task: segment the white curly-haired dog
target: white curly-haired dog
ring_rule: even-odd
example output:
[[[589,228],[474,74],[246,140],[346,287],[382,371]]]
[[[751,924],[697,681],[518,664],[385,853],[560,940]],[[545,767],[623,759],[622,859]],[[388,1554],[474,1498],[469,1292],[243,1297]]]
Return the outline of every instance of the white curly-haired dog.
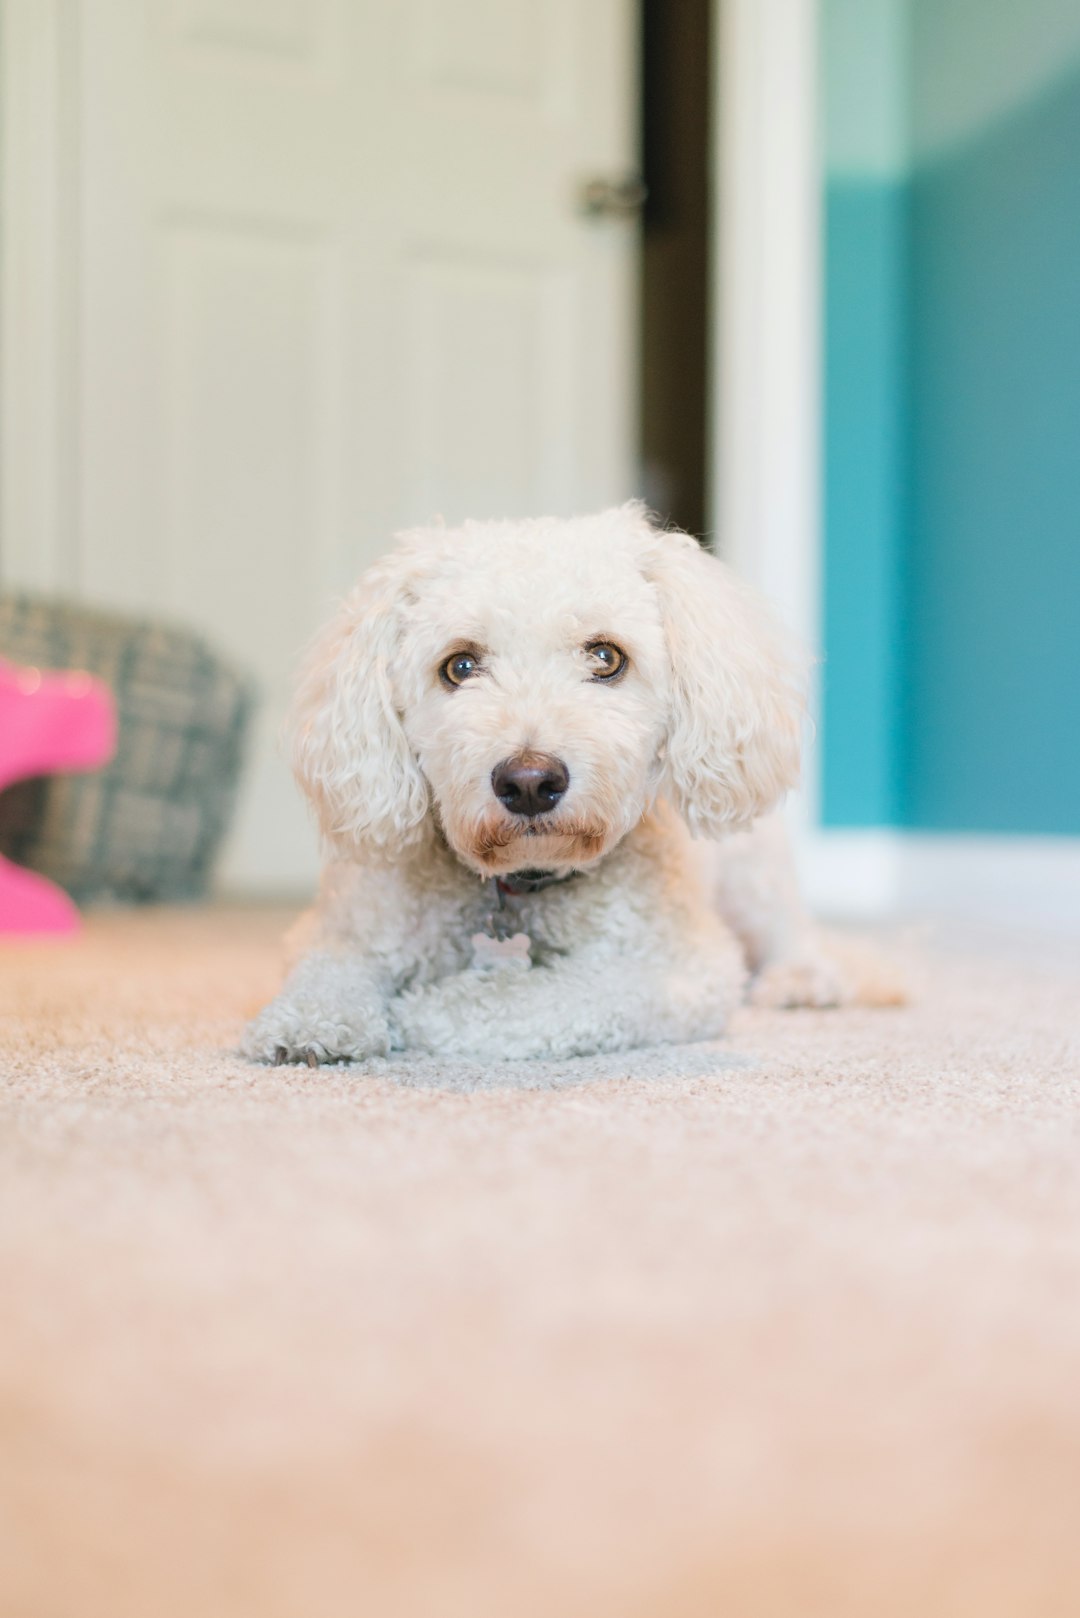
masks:
[[[803,712],[803,667],[762,605],[687,534],[657,529],[639,503],[579,519],[480,522],[410,531],[365,574],[318,645],[299,689],[291,724],[294,766],[331,850],[317,904],[299,927],[299,954],[281,992],[250,1025],[243,1048],[255,1060],[330,1063],[404,1050],[494,1058],[560,1057],[720,1035],[751,974],[753,999],[772,1005],[835,1004],[858,992],[802,911],[779,824],[760,820],[797,780]]]

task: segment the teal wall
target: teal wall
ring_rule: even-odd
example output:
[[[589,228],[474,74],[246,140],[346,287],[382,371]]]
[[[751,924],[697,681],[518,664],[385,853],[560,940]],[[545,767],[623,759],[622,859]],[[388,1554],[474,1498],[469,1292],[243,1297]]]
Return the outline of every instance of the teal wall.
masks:
[[[909,33],[906,0],[825,0],[822,91],[826,110],[824,433],[825,563],[822,781],[824,818],[832,824],[892,824],[900,817],[902,756],[899,744],[904,653],[902,614],[907,534],[907,447],[909,394],[907,326],[909,206],[907,89]]]
[[[826,261],[824,815],[828,823],[1036,833],[1080,833],[1080,485],[1080,2],[1069,0],[826,0],[823,67],[827,118]]]
[[[907,511],[906,452],[908,386],[903,311],[906,303],[908,194],[903,182],[849,178],[831,182],[826,199],[826,227],[830,258],[826,287],[825,417],[826,582],[823,633],[826,656],[823,669],[823,794],[827,821],[849,824],[891,824],[899,818],[902,792],[900,734],[904,650],[900,609],[904,580]]]

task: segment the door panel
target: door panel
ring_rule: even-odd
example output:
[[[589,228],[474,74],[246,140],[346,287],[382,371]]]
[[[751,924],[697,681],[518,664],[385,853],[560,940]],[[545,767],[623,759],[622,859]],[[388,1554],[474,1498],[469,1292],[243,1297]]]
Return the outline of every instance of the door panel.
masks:
[[[413,264],[406,273],[403,328],[407,345],[406,372],[411,403],[407,416],[407,455],[403,480],[410,520],[422,521],[433,513],[504,515],[557,507],[570,480],[566,452],[569,429],[575,425],[573,381],[573,290],[564,272],[544,265],[504,265],[448,258]]]

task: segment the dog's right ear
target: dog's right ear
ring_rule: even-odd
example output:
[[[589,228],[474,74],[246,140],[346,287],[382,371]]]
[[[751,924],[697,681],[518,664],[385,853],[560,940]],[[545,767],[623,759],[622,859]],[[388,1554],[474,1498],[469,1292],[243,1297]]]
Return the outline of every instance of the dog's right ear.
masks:
[[[304,669],[288,720],[292,765],[298,782],[316,810],[323,835],[341,855],[352,858],[368,850],[391,854],[417,840],[429,809],[428,788],[405,735],[394,697],[391,673],[401,637],[401,611],[407,583],[407,567],[400,552],[388,554],[369,569],[316,642]]]

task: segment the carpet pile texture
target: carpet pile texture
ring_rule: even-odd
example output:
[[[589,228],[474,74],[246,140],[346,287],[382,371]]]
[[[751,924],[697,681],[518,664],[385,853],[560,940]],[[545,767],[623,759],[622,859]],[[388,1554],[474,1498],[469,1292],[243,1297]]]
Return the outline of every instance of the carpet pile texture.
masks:
[[[872,1012],[743,1012],[724,1042],[552,1065],[383,1061],[361,1070],[254,1069],[233,1053],[242,1020],[275,987],[284,914],[240,909],[97,914],[78,944],[0,947],[0,1611],[4,1618],[637,1618],[1041,1617],[1080,1611],[1080,953],[1075,945],[1033,938],[926,935],[917,945],[926,967],[912,1007]]]

